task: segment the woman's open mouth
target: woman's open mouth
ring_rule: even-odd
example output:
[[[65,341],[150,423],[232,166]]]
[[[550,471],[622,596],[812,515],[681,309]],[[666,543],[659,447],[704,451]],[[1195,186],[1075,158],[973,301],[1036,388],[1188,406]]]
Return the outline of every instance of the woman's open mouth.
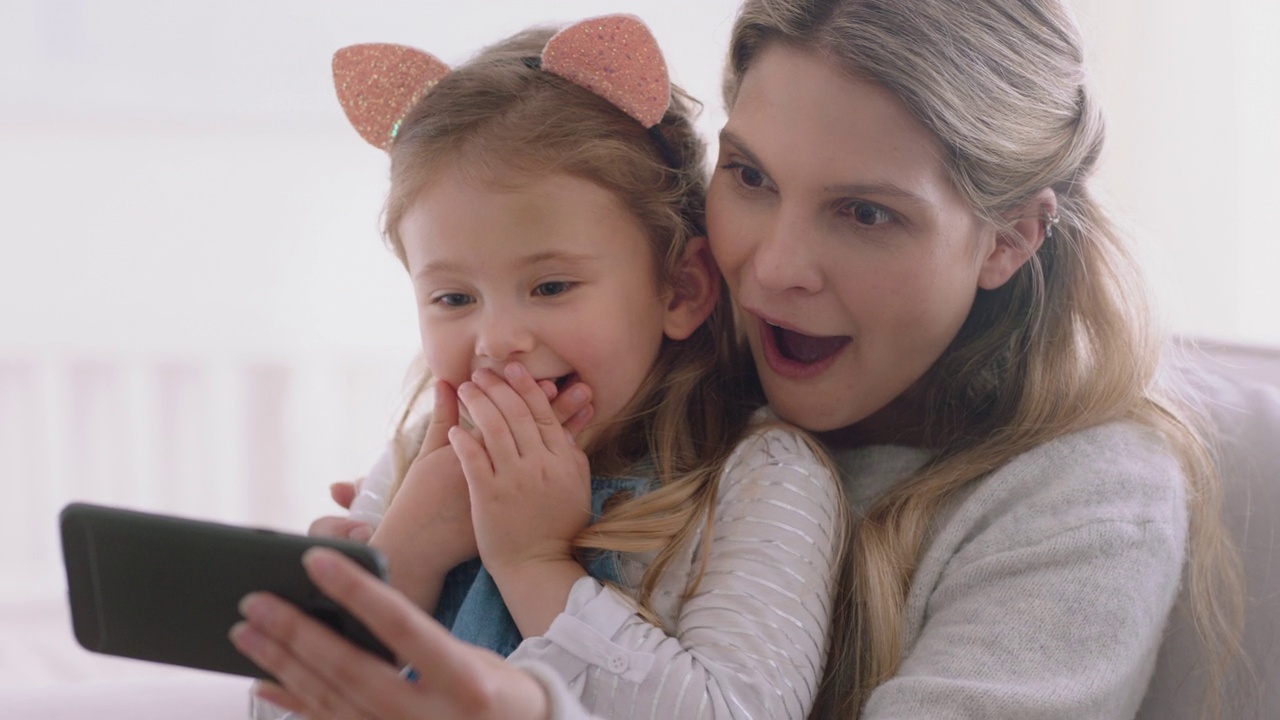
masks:
[[[761,320],[760,325],[761,344],[765,361],[775,373],[792,379],[803,379],[816,376],[828,368],[851,341],[850,336],[813,336]]]

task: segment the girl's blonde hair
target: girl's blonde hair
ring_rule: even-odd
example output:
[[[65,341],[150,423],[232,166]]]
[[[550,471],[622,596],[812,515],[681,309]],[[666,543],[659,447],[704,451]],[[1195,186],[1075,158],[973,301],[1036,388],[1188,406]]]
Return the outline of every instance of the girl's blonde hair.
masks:
[[[857,526],[845,570],[852,597],[842,611],[826,678],[828,703],[813,716],[856,716],[872,690],[895,674],[901,662],[905,602],[919,556],[938,510],[961,488],[1036,446],[1072,431],[1120,419],[1157,428],[1180,461],[1188,484],[1191,613],[1213,653],[1211,685],[1218,693],[1225,668],[1237,648],[1243,597],[1237,557],[1220,524],[1221,489],[1204,434],[1187,408],[1162,390],[1155,377],[1164,339],[1156,332],[1143,281],[1121,235],[1090,192],[1089,181],[1103,146],[1103,116],[1085,83],[1081,39],[1073,19],[1058,0],[746,0],[734,28],[724,87],[730,109],[744,75],[764,48],[777,43],[817,53],[846,72],[888,88],[940,142],[953,184],[977,215],[1001,229],[1046,186],[1056,192],[1060,221],[1035,255],[1006,285],[979,295],[958,336],[912,392],[926,414],[924,432],[941,451],[938,458],[869,507]]]
[[[693,101],[677,89],[658,129],[674,157],[669,164],[655,139],[638,122],[596,94],[537,67],[536,59],[554,32],[553,28],[531,29],[488,48],[441,80],[406,116],[391,147],[391,186],[384,213],[384,237],[403,263],[405,256],[399,232],[400,223],[440,168],[480,171],[486,183],[508,175],[515,182],[536,182],[538,177],[559,172],[587,180],[613,193],[648,233],[659,293],[678,291],[680,265],[691,239],[703,234],[705,185],[704,146],[692,124]],[[656,476],[655,490],[610,505],[602,518],[575,538],[577,548],[634,552],[658,550],[642,581],[636,600],[645,611],[657,580],[683,544],[711,519],[720,469],[745,428],[751,411],[760,401],[751,389],[750,370],[737,364],[732,318],[722,302],[693,336],[679,342],[664,339],[657,360],[626,409],[586,448],[594,475],[616,475],[640,469]],[[420,424],[411,419],[429,380],[424,371],[398,427],[397,487],[421,441]]]

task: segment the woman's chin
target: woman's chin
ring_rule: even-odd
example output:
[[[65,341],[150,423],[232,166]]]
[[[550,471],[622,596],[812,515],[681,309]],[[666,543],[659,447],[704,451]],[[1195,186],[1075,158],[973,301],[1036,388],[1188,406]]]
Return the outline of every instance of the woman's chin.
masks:
[[[773,413],[783,420],[802,429],[818,433],[841,429],[857,421],[857,418],[851,417],[848,408],[822,401],[822,398],[813,397],[807,392],[798,392],[793,388],[778,388],[779,392],[770,392],[770,383],[765,382],[764,387],[766,398]]]

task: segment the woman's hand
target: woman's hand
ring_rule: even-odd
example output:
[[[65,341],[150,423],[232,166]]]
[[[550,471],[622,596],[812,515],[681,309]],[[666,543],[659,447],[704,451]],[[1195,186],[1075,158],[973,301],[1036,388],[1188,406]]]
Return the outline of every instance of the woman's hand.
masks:
[[[247,595],[241,606],[246,619],[231,629],[230,638],[239,650],[278,680],[279,684],[263,681],[255,688],[259,697],[315,720],[447,720],[458,718],[537,720],[550,716],[546,691],[530,674],[504,662],[500,656],[457,640],[403,596],[334,551],[318,548],[308,551],[302,560],[310,577],[326,595],[349,610],[405,662],[419,669],[420,678],[411,684],[391,665],[351,644],[293,606],[267,593]]]
[[[543,634],[554,618],[563,610],[571,584],[586,573],[573,557],[572,540],[591,519],[591,481],[587,458],[557,421],[545,396],[526,368],[517,362],[504,367],[505,378],[485,369],[477,372],[472,381],[459,386],[459,397],[481,438],[455,427],[448,436],[465,472],[478,552],[501,591],[522,634],[527,637]]]

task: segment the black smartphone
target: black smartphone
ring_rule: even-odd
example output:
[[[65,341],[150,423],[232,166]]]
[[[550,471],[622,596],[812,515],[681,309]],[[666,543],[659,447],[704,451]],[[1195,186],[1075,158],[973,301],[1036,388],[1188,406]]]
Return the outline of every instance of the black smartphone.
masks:
[[[266,590],[289,601],[361,647],[391,662],[395,656],[353,616],[323,595],[305,573],[300,557],[308,548],[319,545],[337,549],[385,581],[386,560],[373,548],[355,542],[291,534],[84,503],[71,503],[60,512],[60,528],[74,635],[81,646],[95,652],[260,678],[271,676],[237,651],[228,638],[228,630],[241,618],[237,605],[246,593]]]

